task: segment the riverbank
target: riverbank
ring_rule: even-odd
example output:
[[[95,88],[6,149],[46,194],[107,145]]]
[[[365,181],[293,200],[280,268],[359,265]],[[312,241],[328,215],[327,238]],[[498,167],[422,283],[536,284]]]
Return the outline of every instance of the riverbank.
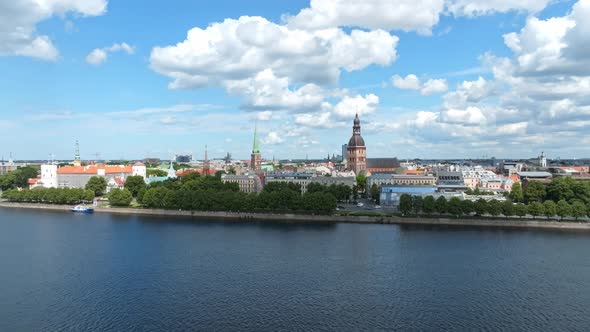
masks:
[[[123,215],[180,217],[200,219],[226,219],[242,221],[269,221],[303,223],[347,223],[380,224],[436,225],[490,227],[560,229],[590,231],[590,223],[584,222],[565,222],[511,219],[471,219],[467,218],[455,219],[442,217],[426,218],[421,218],[390,216],[352,216],[334,215],[328,216],[314,215],[256,213],[234,212],[210,212],[129,208],[95,207],[95,212]],[[0,208],[12,208],[44,210],[69,212],[71,205],[57,205],[35,204],[0,202]]]

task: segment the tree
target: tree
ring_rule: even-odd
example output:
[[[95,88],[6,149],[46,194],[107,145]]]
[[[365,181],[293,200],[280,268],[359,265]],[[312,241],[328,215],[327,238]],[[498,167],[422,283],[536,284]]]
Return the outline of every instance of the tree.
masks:
[[[527,212],[532,216],[533,216],[533,219],[537,216],[545,214],[544,213],[544,206],[542,203],[535,201],[529,204],[527,208]]]
[[[509,196],[512,201],[516,203],[521,202],[522,202],[524,197],[521,185],[518,183],[514,183],[510,192]]]
[[[557,206],[554,201],[550,200],[548,200],[543,203],[544,210],[544,214],[547,218],[551,218],[555,216],[557,213]]]
[[[356,176],[356,181],[359,191],[364,192],[365,192],[366,188],[366,175],[364,174],[360,174]]]
[[[479,216],[482,216],[486,213],[487,209],[487,202],[485,199],[481,198],[474,203],[473,208],[474,212]]]
[[[502,202],[502,214],[507,217],[514,215],[514,204],[509,200],[505,200],[507,201]]]
[[[92,190],[95,194],[95,196],[102,196],[106,190],[107,186],[107,181],[102,177],[98,176],[94,176],[90,178],[85,187],[85,189]]]
[[[514,205],[514,213],[515,215],[520,217],[521,218],[527,214],[527,206],[522,203],[517,203],[519,204]]]
[[[443,196],[441,196],[436,199],[435,207],[438,214],[443,214],[447,212],[447,201],[445,197]]]
[[[26,167],[18,168],[18,169],[12,172],[14,174],[15,178],[14,183],[14,187],[21,188],[27,188],[28,186],[28,179],[32,178],[36,178],[38,174],[38,170],[35,168],[28,166]]]
[[[370,192],[371,198],[379,204],[379,202],[378,201],[380,197],[379,188],[377,184],[372,184],[371,189],[370,187]]]
[[[573,185],[574,180],[569,177],[555,177],[547,186],[547,199],[553,200],[555,202],[559,202],[560,200],[564,200],[568,201],[574,198]]]
[[[426,196],[423,201],[423,212],[427,214],[431,214],[435,212],[436,210],[436,202],[434,198],[435,197],[428,195],[430,196]]]
[[[113,189],[108,195],[109,203],[113,206],[129,206],[132,200],[132,193],[127,189]]]
[[[186,173],[186,174],[181,177],[181,182],[185,183],[191,181],[196,180],[200,180],[200,173],[195,171],[195,172]]]
[[[146,172],[147,176],[150,177],[162,177],[167,176],[167,171],[166,171],[159,169],[147,169]]]
[[[133,197],[137,197],[138,194],[140,190],[146,187],[145,179],[141,176],[128,176],[125,182],[125,189],[129,190],[131,193]]]
[[[463,214],[468,215],[475,211],[474,207],[474,203],[470,200],[463,200],[461,203],[461,209],[463,213]]]
[[[412,210],[413,206],[412,201],[412,197],[408,194],[402,194],[400,197],[399,209],[404,215],[409,214]]]
[[[499,216],[502,211],[501,201],[500,203],[497,199],[493,199],[488,202],[488,206],[487,211],[490,215],[495,216]]]
[[[545,196],[545,187],[542,183],[535,181],[528,181],[524,189],[523,194],[526,202],[530,203],[535,201],[538,202],[542,201],[542,200]]]
[[[563,218],[571,215],[572,214],[572,210],[570,204],[565,200],[560,200],[557,204],[557,215],[561,217],[562,220]]]
[[[586,214],[586,207],[584,203],[580,201],[574,201],[572,205],[571,206],[571,215],[577,220],[579,219],[577,218],[584,217]]]
[[[448,201],[447,208],[447,212],[455,216],[460,216],[462,213],[462,206],[461,199],[457,197],[453,197]]]
[[[414,211],[414,212],[417,216],[419,212],[422,211],[423,205],[423,198],[420,196],[412,196],[412,207]]]

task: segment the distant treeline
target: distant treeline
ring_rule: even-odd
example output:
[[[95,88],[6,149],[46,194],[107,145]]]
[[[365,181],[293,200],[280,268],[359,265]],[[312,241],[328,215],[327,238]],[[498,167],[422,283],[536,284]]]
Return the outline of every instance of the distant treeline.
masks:
[[[521,203],[514,203],[510,200],[500,201],[494,199],[490,200],[480,199],[476,201],[466,200],[462,200],[456,196],[448,200],[445,197],[441,196],[436,199],[432,196],[421,197],[404,194],[400,196],[400,201],[399,210],[405,215],[431,214],[461,216],[481,216],[488,215],[492,216],[521,217],[529,215],[535,218],[539,216],[543,216],[550,218],[557,216],[561,218],[572,217],[576,219],[588,216],[590,217],[590,204],[584,204],[581,200],[576,200],[571,203],[563,199],[556,203],[550,199],[542,203],[537,201],[532,201],[527,204]]]
[[[219,177],[201,176],[197,173],[191,173],[179,179],[166,181],[152,184],[146,188],[141,189],[137,195],[137,202],[149,208],[176,209],[202,211],[269,212],[283,213],[284,212],[301,213],[332,214],[336,208],[336,198],[331,192],[331,187],[314,188],[314,192],[309,192],[302,195],[300,186],[292,183],[273,182],[266,185],[260,194],[239,192],[238,183],[223,183]]]
[[[36,203],[59,204],[74,204],[84,202],[92,202],[95,196],[94,192],[92,190],[88,190],[76,188],[37,188],[32,190],[23,190],[11,189],[4,192],[3,191],[2,198],[14,202],[27,202]]]

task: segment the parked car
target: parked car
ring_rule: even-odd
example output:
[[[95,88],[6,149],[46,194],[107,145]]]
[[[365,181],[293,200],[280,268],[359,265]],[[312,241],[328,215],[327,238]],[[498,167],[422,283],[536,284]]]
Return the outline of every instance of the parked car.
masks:
[[[376,209],[380,209],[383,208],[379,205],[375,205],[374,208]]]
[[[362,207],[365,205],[361,202],[359,202],[358,204],[357,202],[357,207]]]

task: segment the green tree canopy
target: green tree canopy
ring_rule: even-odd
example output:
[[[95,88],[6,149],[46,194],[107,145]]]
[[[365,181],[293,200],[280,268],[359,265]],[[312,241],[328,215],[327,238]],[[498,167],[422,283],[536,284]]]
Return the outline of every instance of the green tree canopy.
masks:
[[[509,200],[505,200],[507,201],[502,202],[502,214],[507,217],[515,215],[514,214],[514,203],[513,203]]]
[[[129,206],[132,200],[132,193],[127,189],[112,189],[108,195],[109,203],[113,206]]]
[[[105,193],[107,186],[107,181],[102,177],[98,176],[94,176],[90,178],[85,187],[85,189],[92,190],[95,194],[95,196],[101,196]]]
[[[461,209],[463,213],[464,214],[468,215],[475,211],[474,202],[466,199],[461,202]]]
[[[443,214],[447,212],[447,199],[443,196],[441,196],[436,199],[435,207],[438,214]]]
[[[436,202],[434,198],[434,197],[429,195],[424,198],[423,205],[423,212],[427,214],[431,214],[435,212],[436,210]]]
[[[482,198],[480,198],[474,203],[473,208],[473,209],[476,214],[476,215],[480,216],[484,215],[487,211],[487,201]]]
[[[572,209],[570,204],[565,200],[560,200],[557,204],[557,215],[561,217],[562,219],[568,216],[571,216],[572,214]]]
[[[379,186],[376,184],[372,184],[371,188],[370,189],[370,194],[372,199],[377,202],[377,204],[379,203],[380,193]]]
[[[524,196],[526,202],[530,203],[535,201],[538,202],[542,201],[545,196],[545,187],[542,183],[535,181],[529,181],[526,185],[523,192]]]
[[[521,202],[523,201],[524,197],[521,185],[519,184],[521,183],[514,183],[511,189],[509,196],[512,201],[516,203]]]
[[[514,214],[517,216],[521,217],[526,216],[527,212],[527,206],[522,203],[516,203],[518,204],[514,205]]]
[[[455,216],[460,216],[462,213],[462,203],[460,198],[456,197],[453,197],[448,201],[447,206],[447,212]]]
[[[586,206],[583,202],[578,200],[579,201],[574,201],[572,205],[571,206],[571,216],[578,220],[578,218],[583,217],[586,215]]]
[[[366,175],[364,174],[360,174],[356,176],[356,181],[359,191],[364,192],[366,188]]]
[[[412,196],[408,194],[402,194],[400,197],[399,209],[404,215],[409,214],[412,210],[413,206],[412,201]]]
[[[550,200],[548,200],[543,203],[544,210],[544,214],[547,218],[551,218],[555,216],[557,213],[557,206],[554,201]]]
[[[534,218],[536,217],[544,214],[544,206],[542,203],[535,201],[534,201],[530,203],[527,208],[527,212]]]
[[[140,190],[146,187],[145,179],[141,176],[128,176],[125,182],[125,189],[129,190],[130,191],[133,197],[137,197],[138,194]]]
[[[501,202],[495,199],[493,199],[489,201],[487,205],[488,206],[487,211],[490,215],[495,216],[496,216],[500,215],[502,211],[502,207]]]

